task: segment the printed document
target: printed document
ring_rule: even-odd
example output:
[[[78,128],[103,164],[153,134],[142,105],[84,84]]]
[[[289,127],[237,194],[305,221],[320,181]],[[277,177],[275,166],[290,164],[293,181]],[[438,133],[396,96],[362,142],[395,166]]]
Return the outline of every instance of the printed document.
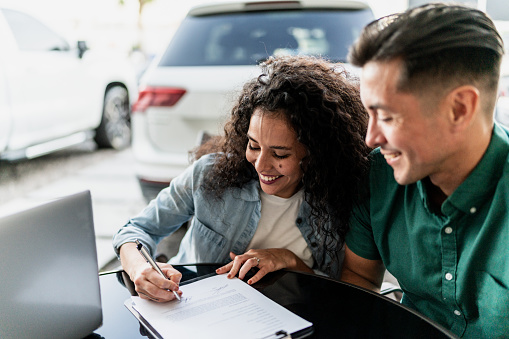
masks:
[[[179,287],[183,293],[181,301],[174,300],[166,303],[159,303],[133,296],[125,302],[126,307],[134,309],[163,338],[272,338],[276,332],[283,330],[290,334],[303,329],[310,328],[312,324],[271,300],[246,283],[237,278],[229,279],[224,274],[210,277]]]

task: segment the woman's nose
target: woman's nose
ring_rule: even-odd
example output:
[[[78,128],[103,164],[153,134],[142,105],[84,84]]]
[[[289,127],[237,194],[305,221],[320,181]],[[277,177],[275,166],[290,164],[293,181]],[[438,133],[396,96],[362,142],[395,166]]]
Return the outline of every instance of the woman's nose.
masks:
[[[258,155],[258,156],[255,163],[255,167],[256,169],[259,173],[270,170],[272,166],[270,156],[267,152],[263,151],[261,151]]]

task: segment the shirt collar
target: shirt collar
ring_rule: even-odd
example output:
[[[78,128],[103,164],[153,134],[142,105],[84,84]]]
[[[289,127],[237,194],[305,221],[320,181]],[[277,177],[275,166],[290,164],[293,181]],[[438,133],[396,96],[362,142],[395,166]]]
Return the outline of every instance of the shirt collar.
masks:
[[[453,211],[454,207],[465,213],[475,213],[485,199],[493,195],[492,193],[498,183],[503,171],[509,152],[509,137],[508,132],[495,123],[491,140],[485,153],[478,164],[466,179],[453,193],[450,197],[448,197],[442,206],[442,212],[446,215],[450,215]]]

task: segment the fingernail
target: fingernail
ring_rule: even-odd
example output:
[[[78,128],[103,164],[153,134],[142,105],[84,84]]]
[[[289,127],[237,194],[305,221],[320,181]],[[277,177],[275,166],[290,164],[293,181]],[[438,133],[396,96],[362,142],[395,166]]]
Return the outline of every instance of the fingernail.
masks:
[[[248,280],[248,284],[251,285],[252,284],[252,280]]]

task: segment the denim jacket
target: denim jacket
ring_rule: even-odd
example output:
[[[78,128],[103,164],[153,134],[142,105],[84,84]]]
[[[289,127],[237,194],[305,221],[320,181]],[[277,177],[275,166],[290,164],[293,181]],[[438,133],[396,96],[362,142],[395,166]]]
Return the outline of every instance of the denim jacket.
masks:
[[[248,183],[242,188],[232,188],[225,191],[221,200],[202,190],[201,184],[215,161],[215,155],[211,154],[202,157],[172,181],[169,187],[165,189],[138,215],[128,221],[113,238],[113,243],[116,253],[122,244],[139,239],[154,255],[157,243],[163,238],[173,233],[186,222],[191,220],[190,226],[182,240],[178,254],[169,261],[173,264],[210,263],[226,263],[230,261],[229,251],[239,254],[244,253],[256,230],[260,218],[261,206],[258,181],[254,180]],[[324,262],[322,257],[327,254],[320,245],[317,237],[309,224],[310,206],[303,201],[295,222],[312,252],[315,263],[325,263],[321,266],[315,265],[314,269],[325,271],[325,266],[332,260],[328,255]],[[339,278],[343,255],[340,252],[340,262],[333,263],[330,277]]]

